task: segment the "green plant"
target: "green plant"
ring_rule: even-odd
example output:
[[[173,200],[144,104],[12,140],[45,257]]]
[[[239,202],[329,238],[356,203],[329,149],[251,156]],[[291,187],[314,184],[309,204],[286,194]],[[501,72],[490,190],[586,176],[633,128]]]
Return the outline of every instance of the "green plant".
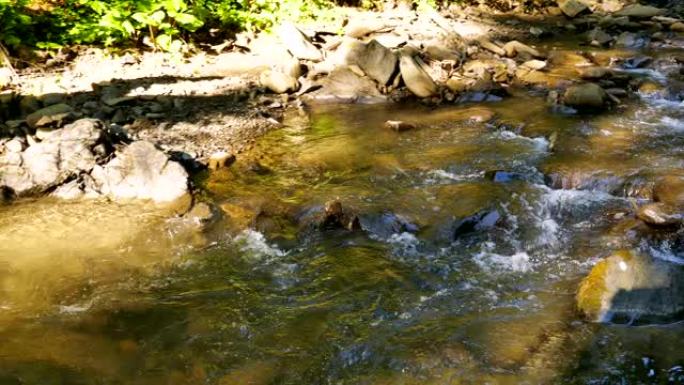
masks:
[[[0,42],[10,47],[15,47],[25,42],[25,39],[30,36],[30,32],[32,28],[32,20],[31,16],[24,12],[28,0],[0,0]]]

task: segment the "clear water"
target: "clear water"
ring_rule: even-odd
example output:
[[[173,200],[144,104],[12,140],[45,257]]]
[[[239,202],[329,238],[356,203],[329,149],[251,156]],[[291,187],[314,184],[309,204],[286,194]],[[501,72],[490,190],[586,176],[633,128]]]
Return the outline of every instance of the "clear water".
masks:
[[[550,112],[540,97],[520,95],[500,103],[435,109],[417,106],[339,106],[314,110],[310,119],[292,115],[286,127],[266,135],[232,167],[197,179],[226,215],[212,230],[200,236],[178,235],[163,214],[148,208],[89,203],[26,202],[0,209],[0,384],[599,384],[684,383],[684,324],[636,327],[587,323],[575,310],[574,297],[578,282],[597,260],[626,242],[621,229],[632,208],[623,180],[676,173],[684,164],[681,106],[659,100],[634,101],[618,111],[599,115],[564,116]],[[360,215],[366,231],[308,231],[296,221],[333,198]],[[499,209],[503,222],[494,229],[451,239],[448,229],[453,220],[487,209]],[[543,174],[571,175],[582,190],[546,188]],[[418,227],[418,231],[391,232],[379,219],[392,212]],[[398,134],[382,127],[386,119],[414,122],[418,129]],[[484,176],[495,169],[518,173],[518,180],[497,184]],[[486,110],[497,114],[497,124],[487,124],[470,119]]]

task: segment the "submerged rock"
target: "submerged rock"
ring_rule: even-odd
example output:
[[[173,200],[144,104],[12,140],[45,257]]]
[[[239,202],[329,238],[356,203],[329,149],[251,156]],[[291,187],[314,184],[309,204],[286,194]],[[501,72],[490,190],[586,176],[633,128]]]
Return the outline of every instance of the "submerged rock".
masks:
[[[342,229],[351,230],[357,230],[361,229],[359,218],[356,214],[350,212],[344,209],[340,201],[332,201],[325,204],[322,220],[319,224],[319,228],[322,230]]]
[[[675,207],[684,208],[684,178],[677,176],[665,176],[656,181],[653,193],[653,197],[655,201],[664,203]]]
[[[598,263],[581,283],[576,298],[579,310],[590,319],[601,322],[630,323],[657,323],[681,320],[684,315],[684,266],[671,263],[629,251],[619,251]]]
[[[419,230],[418,226],[412,223],[402,216],[390,212],[386,212],[378,215],[363,215],[360,219],[361,228],[365,231],[375,236],[385,239],[389,238],[393,235],[407,232],[410,233],[414,233]]]
[[[313,230],[316,231],[345,230],[350,231],[361,230],[360,218],[354,211],[344,207],[340,201],[334,200],[326,203],[322,208],[318,207],[308,210],[304,214],[299,220],[300,226],[305,232]]]
[[[524,179],[522,175],[517,173],[499,170],[493,171],[487,171],[485,174],[485,178],[494,182],[499,183],[506,183],[510,182]]]

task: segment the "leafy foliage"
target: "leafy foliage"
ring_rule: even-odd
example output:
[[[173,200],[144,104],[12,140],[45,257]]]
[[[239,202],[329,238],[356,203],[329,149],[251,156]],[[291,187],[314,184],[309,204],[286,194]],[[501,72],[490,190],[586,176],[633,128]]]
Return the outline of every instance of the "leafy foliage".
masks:
[[[25,45],[43,48],[55,48],[71,44],[98,44],[106,46],[126,44],[145,44],[151,47],[168,51],[182,51],[189,41],[193,32],[215,28],[226,30],[256,30],[268,28],[282,18],[298,19],[313,16],[317,11],[332,6],[332,0],[315,0],[311,1],[295,0],[64,0],[58,1],[0,0],[0,41],[11,48]]]

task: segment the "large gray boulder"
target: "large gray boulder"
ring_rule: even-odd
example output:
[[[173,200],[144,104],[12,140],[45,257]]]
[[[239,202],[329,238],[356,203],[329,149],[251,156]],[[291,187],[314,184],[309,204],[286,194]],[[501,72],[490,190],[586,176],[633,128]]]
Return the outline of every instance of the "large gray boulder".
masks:
[[[313,45],[308,37],[293,24],[286,22],[281,25],[278,29],[279,36],[281,40],[291,54],[298,59],[316,61],[320,61],[323,59],[323,55],[319,49]]]
[[[392,51],[375,40],[365,43],[354,39],[346,38],[338,50],[338,64],[351,65],[356,65],[363,70],[365,74],[382,85],[386,85],[390,80],[397,66],[397,57]]]
[[[95,167],[91,174],[101,194],[117,201],[123,201],[136,199],[153,201],[157,203],[170,203],[184,197],[188,194],[188,174],[180,164],[169,159],[166,154],[159,150],[150,142],[140,141],[131,144],[118,153],[115,158],[104,166]]]
[[[306,100],[312,103],[337,103],[341,102],[358,103],[377,103],[386,101],[386,97],[381,94],[378,90],[375,83],[368,77],[359,75],[347,67],[338,67],[322,80],[319,85],[321,88],[304,96]]]
[[[434,81],[424,69],[425,65],[420,58],[415,57],[408,53],[402,53],[400,60],[400,67],[401,75],[408,89],[414,94],[419,97],[429,97],[434,95],[438,92],[438,88]]]
[[[42,142],[36,143],[21,152],[11,151],[6,148],[4,153],[0,154],[0,186],[11,189],[18,196],[43,193],[84,172],[88,172],[94,168],[99,157],[103,155],[96,150],[96,146],[102,143],[105,137],[101,122],[94,120],[84,119],[47,134]]]

